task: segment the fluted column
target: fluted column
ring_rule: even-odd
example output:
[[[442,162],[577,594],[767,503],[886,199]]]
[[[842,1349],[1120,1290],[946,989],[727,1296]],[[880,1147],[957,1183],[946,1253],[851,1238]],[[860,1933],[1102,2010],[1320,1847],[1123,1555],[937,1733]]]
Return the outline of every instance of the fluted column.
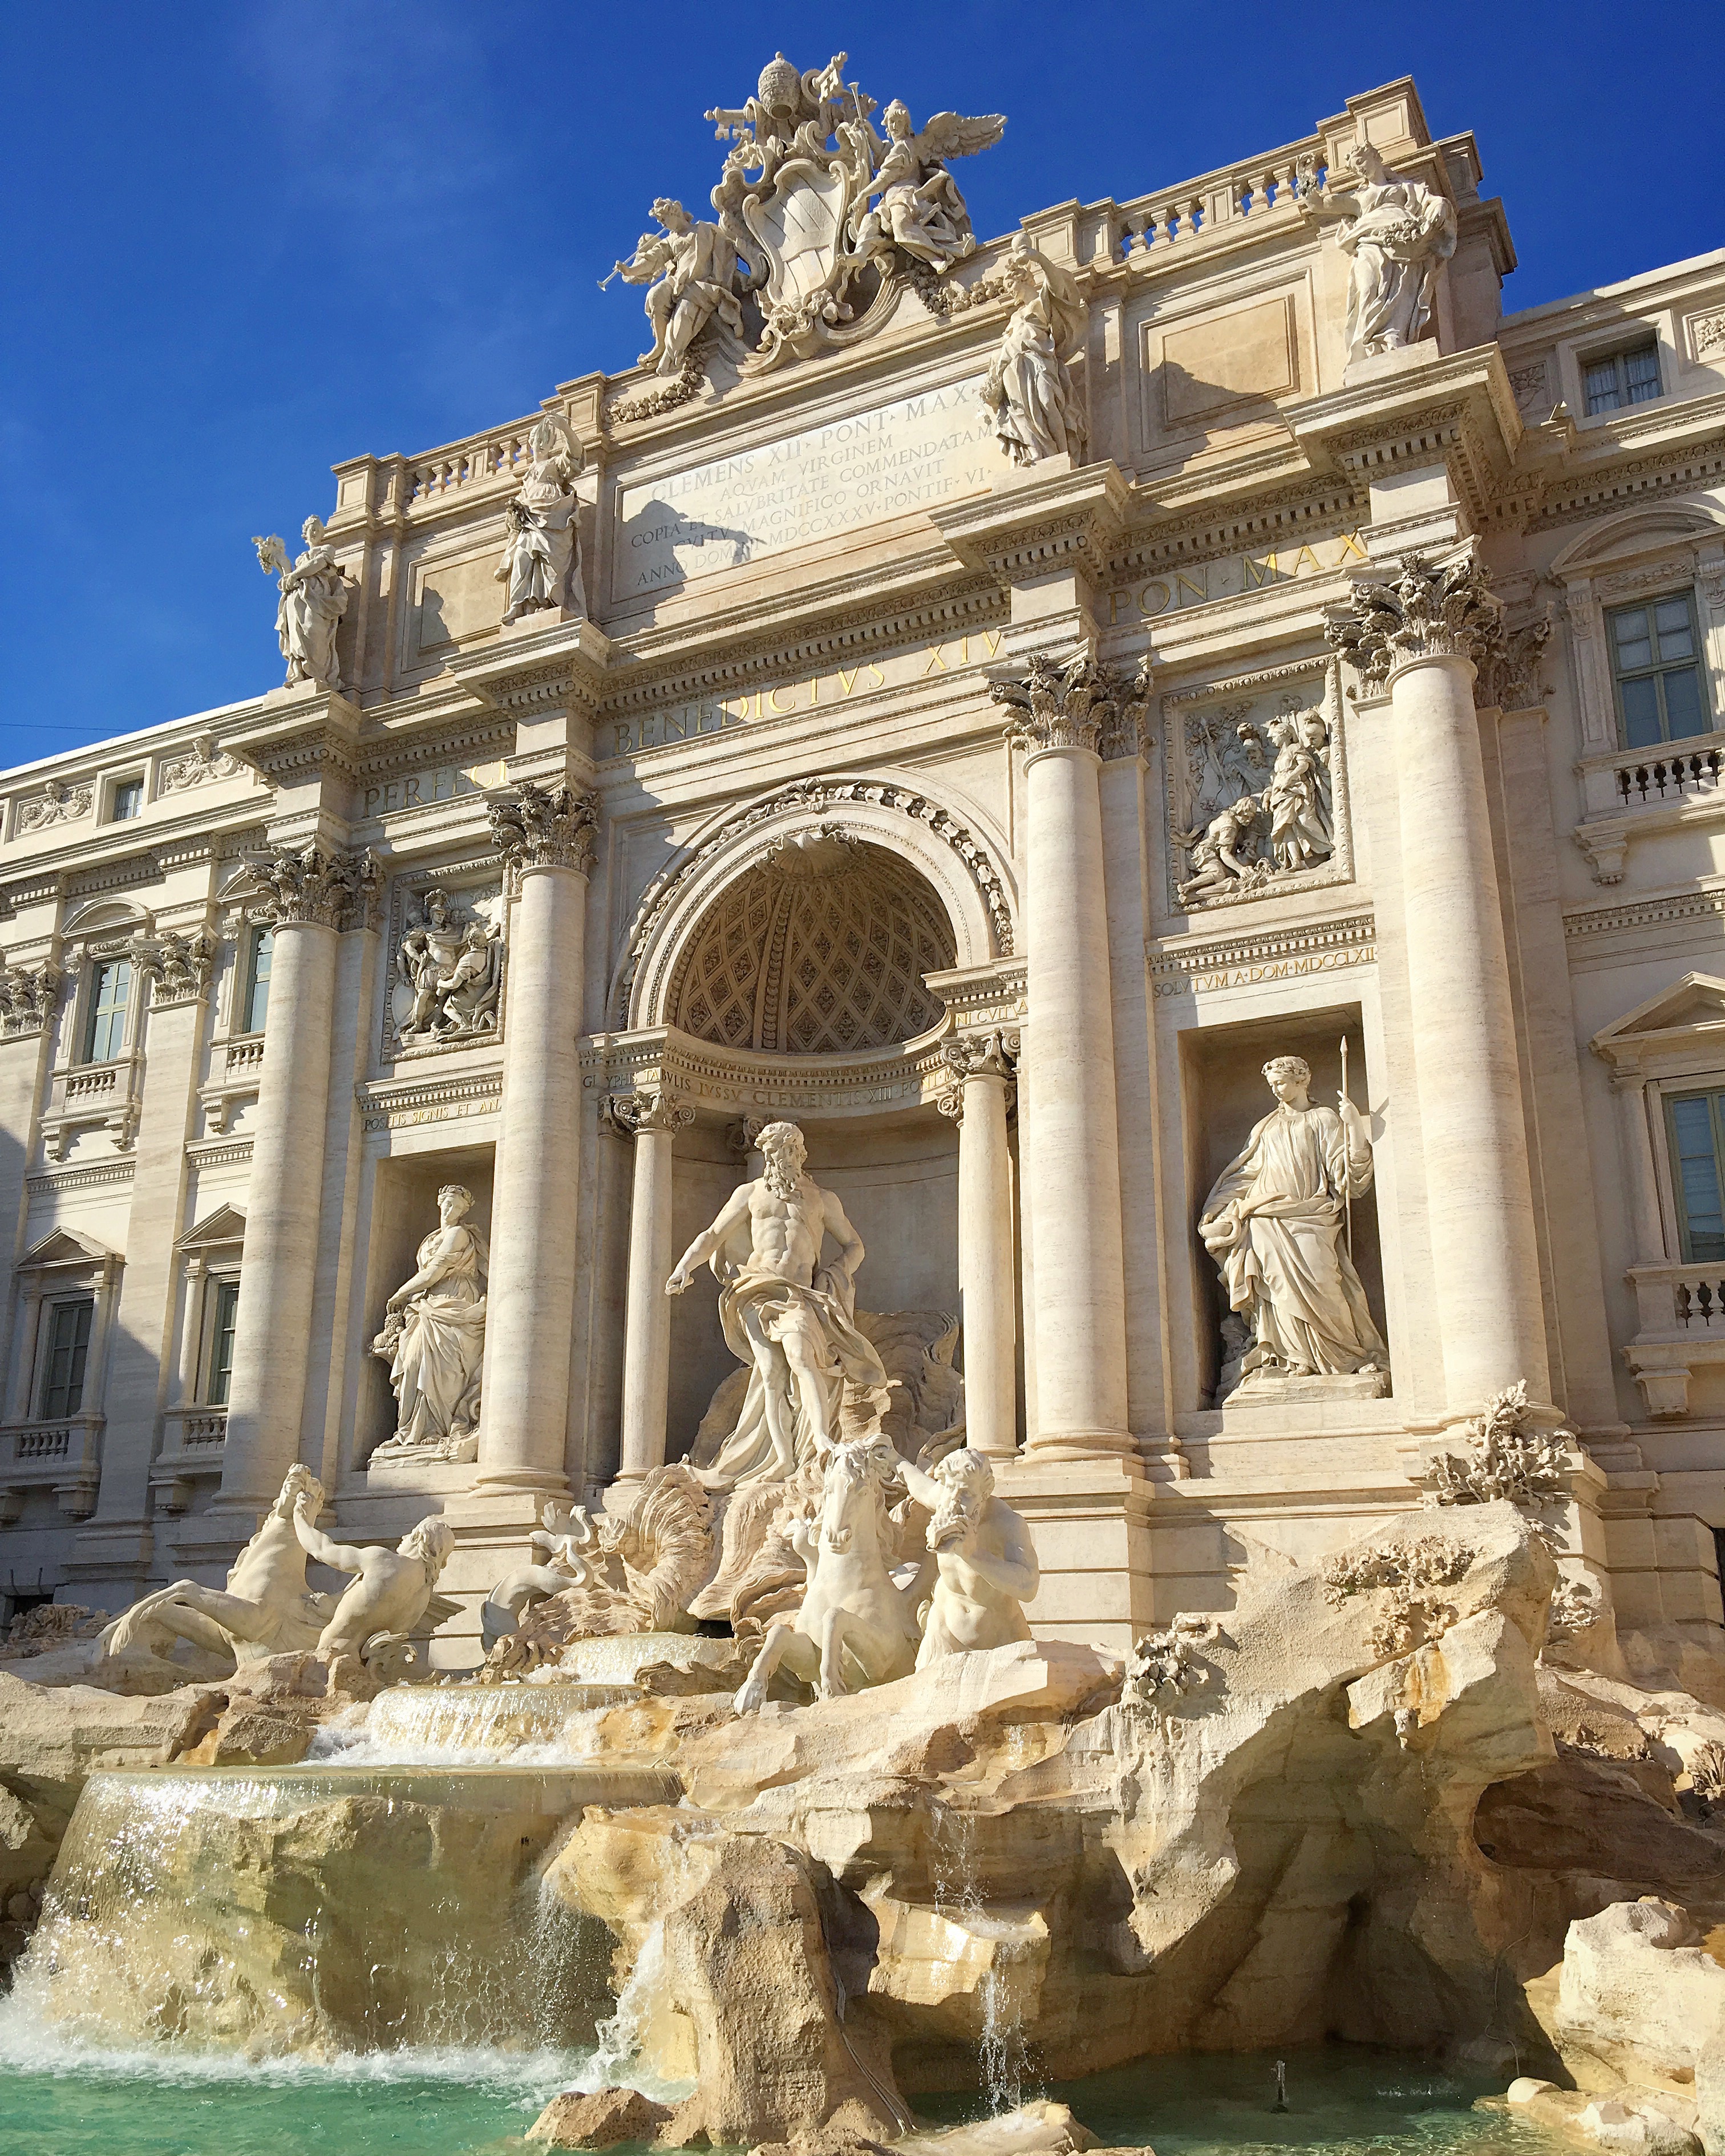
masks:
[[[314,1292],[338,942],[342,928],[372,902],[382,878],[373,856],[329,854],[316,844],[300,850],[280,847],[253,874],[265,899],[259,912],[273,927],[271,979],[247,1203],[247,1223],[236,1322],[219,1507],[247,1512],[273,1502],[288,1468],[297,1460],[307,1377],[307,1344]]]
[[[510,931],[502,1125],[494,1186],[479,1482],[558,1492],[567,1487],[565,1461],[575,1266],[581,1091],[578,1056],[587,890],[596,820],[593,796],[564,784],[547,790],[526,779],[490,805],[493,833],[517,886]]]
[[[1036,1450],[1087,1458],[1129,1451],[1120,1176],[1098,753],[1103,721],[1114,716],[1113,685],[1083,650],[1062,668],[1034,654],[1023,682],[995,682],[990,693],[1020,712],[1009,733],[1027,748],[1028,916],[1026,1057],[1029,1069],[1029,1116],[1020,1120],[1020,1158],[1035,1231]]]
[[[634,1159],[629,1255],[619,1481],[635,1481],[665,1460],[671,1305],[665,1287],[676,1257],[673,1245],[673,1158],[675,1133],[694,1122],[694,1111],[660,1093],[644,1091],[611,1098],[606,1107],[614,1127],[634,1139]]]
[[[1510,979],[1474,693],[1475,655],[1495,639],[1497,615],[1482,569],[1466,552],[1441,564],[1410,554],[1394,585],[1357,583],[1350,611],[1330,624],[1331,639],[1351,653],[1370,683],[1388,686],[1399,804],[1400,859],[1414,1065],[1425,1164],[1435,1328],[1440,1342],[1448,1416],[1474,1414],[1487,1396],[1524,1378],[1535,1399],[1548,1399],[1550,1379]]]
[[[958,1260],[962,1302],[967,1445],[972,1449],[1002,1459],[1016,1451],[1015,1286],[1008,1116],[1014,1091],[1010,1050],[999,1032],[983,1040],[954,1040],[943,1050],[954,1081],[938,1102],[942,1111],[959,1120]]]

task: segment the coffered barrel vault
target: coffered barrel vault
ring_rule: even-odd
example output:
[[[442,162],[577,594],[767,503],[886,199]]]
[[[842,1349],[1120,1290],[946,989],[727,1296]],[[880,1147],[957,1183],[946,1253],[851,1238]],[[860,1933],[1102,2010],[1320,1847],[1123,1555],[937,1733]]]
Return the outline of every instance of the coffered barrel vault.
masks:
[[[973,229],[963,177],[1008,122],[953,106],[919,130],[842,74],[773,62],[693,212],[663,198],[611,295],[645,314],[640,364],[548,386],[537,409],[427,452],[351,456],[298,542],[258,541],[285,679],[214,710],[0,775],[0,1214],[13,1240],[1,1324],[0,1594],[121,1608],[154,1583],[220,1580],[291,1471],[317,1476],[347,1540],[391,1540],[430,1512],[454,1532],[437,1660],[475,1662],[484,1596],[569,1503],[620,1508],[686,1462],[732,1528],[697,1609],[721,1622],[799,1471],[822,1385],[911,1457],[968,1443],[1036,1535],[1039,1633],[1123,1642],[1183,1610],[1227,1609],[1244,1568],[1322,1553],[1431,1492],[1461,1424],[1517,1385],[1534,1426],[1566,1431],[1561,1563],[1596,1599],[1601,1652],[1647,1681],[1718,1682],[1725,1630],[1725,253],[1517,314],[1502,305],[1516,253],[1471,135],[1433,136],[1410,80],[1356,95],[1297,140],[1119,203],[1061,200],[993,239]],[[806,1264],[783,1231],[798,1126],[822,1242]],[[742,1189],[743,1242],[701,1240]]]

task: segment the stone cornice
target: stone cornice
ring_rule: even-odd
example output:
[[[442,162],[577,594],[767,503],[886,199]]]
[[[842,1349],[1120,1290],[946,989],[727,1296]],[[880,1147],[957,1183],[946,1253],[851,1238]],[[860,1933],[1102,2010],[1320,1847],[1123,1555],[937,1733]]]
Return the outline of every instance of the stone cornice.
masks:
[[[612,642],[591,622],[583,619],[558,622],[543,629],[531,625],[538,618],[528,616],[526,623],[449,661],[449,672],[482,706],[520,721],[574,706],[588,716],[603,699],[607,672],[614,657]]]
[[[1103,583],[1127,523],[1132,490],[1117,465],[1110,461],[1045,475],[1036,467],[984,497],[931,508],[927,513],[957,560],[968,568],[988,572],[1004,588],[1065,562],[1079,565],[1094,584]]]
[[[361,716],[357,704],[337,692],[306,685],[279,690],[225,717],[213,731],[221,750],[249,764],[273,785],[306,783],[330,772],[350,785],[355,778]]]

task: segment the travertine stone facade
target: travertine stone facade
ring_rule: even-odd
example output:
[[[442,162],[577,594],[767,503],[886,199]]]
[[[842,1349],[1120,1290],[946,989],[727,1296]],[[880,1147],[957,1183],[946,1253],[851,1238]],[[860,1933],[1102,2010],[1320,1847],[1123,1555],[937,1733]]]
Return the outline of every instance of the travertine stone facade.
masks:
[[[353,457],[297,559],[267,538],[286,685],[0,778],[0,1214],[14,1243],[1,1322],[0,1594],[126,1604],[153,1584],[219,1578],[297,1460],[324,1483],[343,1541],[391,1541],[429,1510],[454,1529],[444,1659],[474,1660],[482,1593],[527,1556],[545,1501],[598,1502],[737,1425],[743,1379],[708,1281],[666,1297],[675,1258],[762,1168],[761,1129],[789,1121],[857,1240],[856,1337],[958,1341],[969,1440],[1035,1540],[1035,1630],[1123,1640],[1183,1609],[1228,1607],[1256,1543],[1313,1554],[1414,1503],[1464,1419],[1522,1379],[1536,1421],[1579,1433],[1563,1533],[1640,1669],[1720,1650],[1725,1487],[1725,252],[1506,317],[1512,243],[1470,135],[1433,141],[1409,80],[1357,96],[1303,140],[1137,200],[1031,211],[1015,235],[978,242],[960,187],[999,116],[930,123],[779,61],[734,112],[709,220],[662,200],[624,276],[644,288],[652,346],[639,369],[560,384],[534,413],[425,454]],[[387,1307],[459,1227],[459,1324]],[[1211,1218],[1199,1215],[1267,1114],[1276,1126]]]

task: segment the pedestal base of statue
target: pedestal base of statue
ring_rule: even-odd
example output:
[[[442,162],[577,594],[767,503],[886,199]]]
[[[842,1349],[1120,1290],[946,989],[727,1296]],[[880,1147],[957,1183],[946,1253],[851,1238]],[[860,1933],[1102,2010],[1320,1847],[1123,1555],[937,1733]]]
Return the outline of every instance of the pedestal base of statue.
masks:
[[[1343,385],[1345,388],[1364,385],[1430,366],[1441,359],[1440,349],[1435,337],[1426,337],[1414,344],[1348,361],[1343,370]]]
[[[1242,1408],[1260,1407],[1271,1409],[1333,1401],[1373,1400],[1391,1397],[1391,1377],[1388,1370],[1326,1375],[1295,1376],[1267,1373],[1253,1373],[1218,1399],[1217,1404],[1232,1413]]]
[[[1025,1610],[1034,1637],[1097,1643],[1124,1655],[1153,1620],[1149,1518],[1153,1486],[1137,1451],[1106,1457],[1064,1458],[1036,1443],[1012,1460],[994,1462],[996,1494],[1020,1513],[1032,1531],[1040,1569],[1040,1592]]]

